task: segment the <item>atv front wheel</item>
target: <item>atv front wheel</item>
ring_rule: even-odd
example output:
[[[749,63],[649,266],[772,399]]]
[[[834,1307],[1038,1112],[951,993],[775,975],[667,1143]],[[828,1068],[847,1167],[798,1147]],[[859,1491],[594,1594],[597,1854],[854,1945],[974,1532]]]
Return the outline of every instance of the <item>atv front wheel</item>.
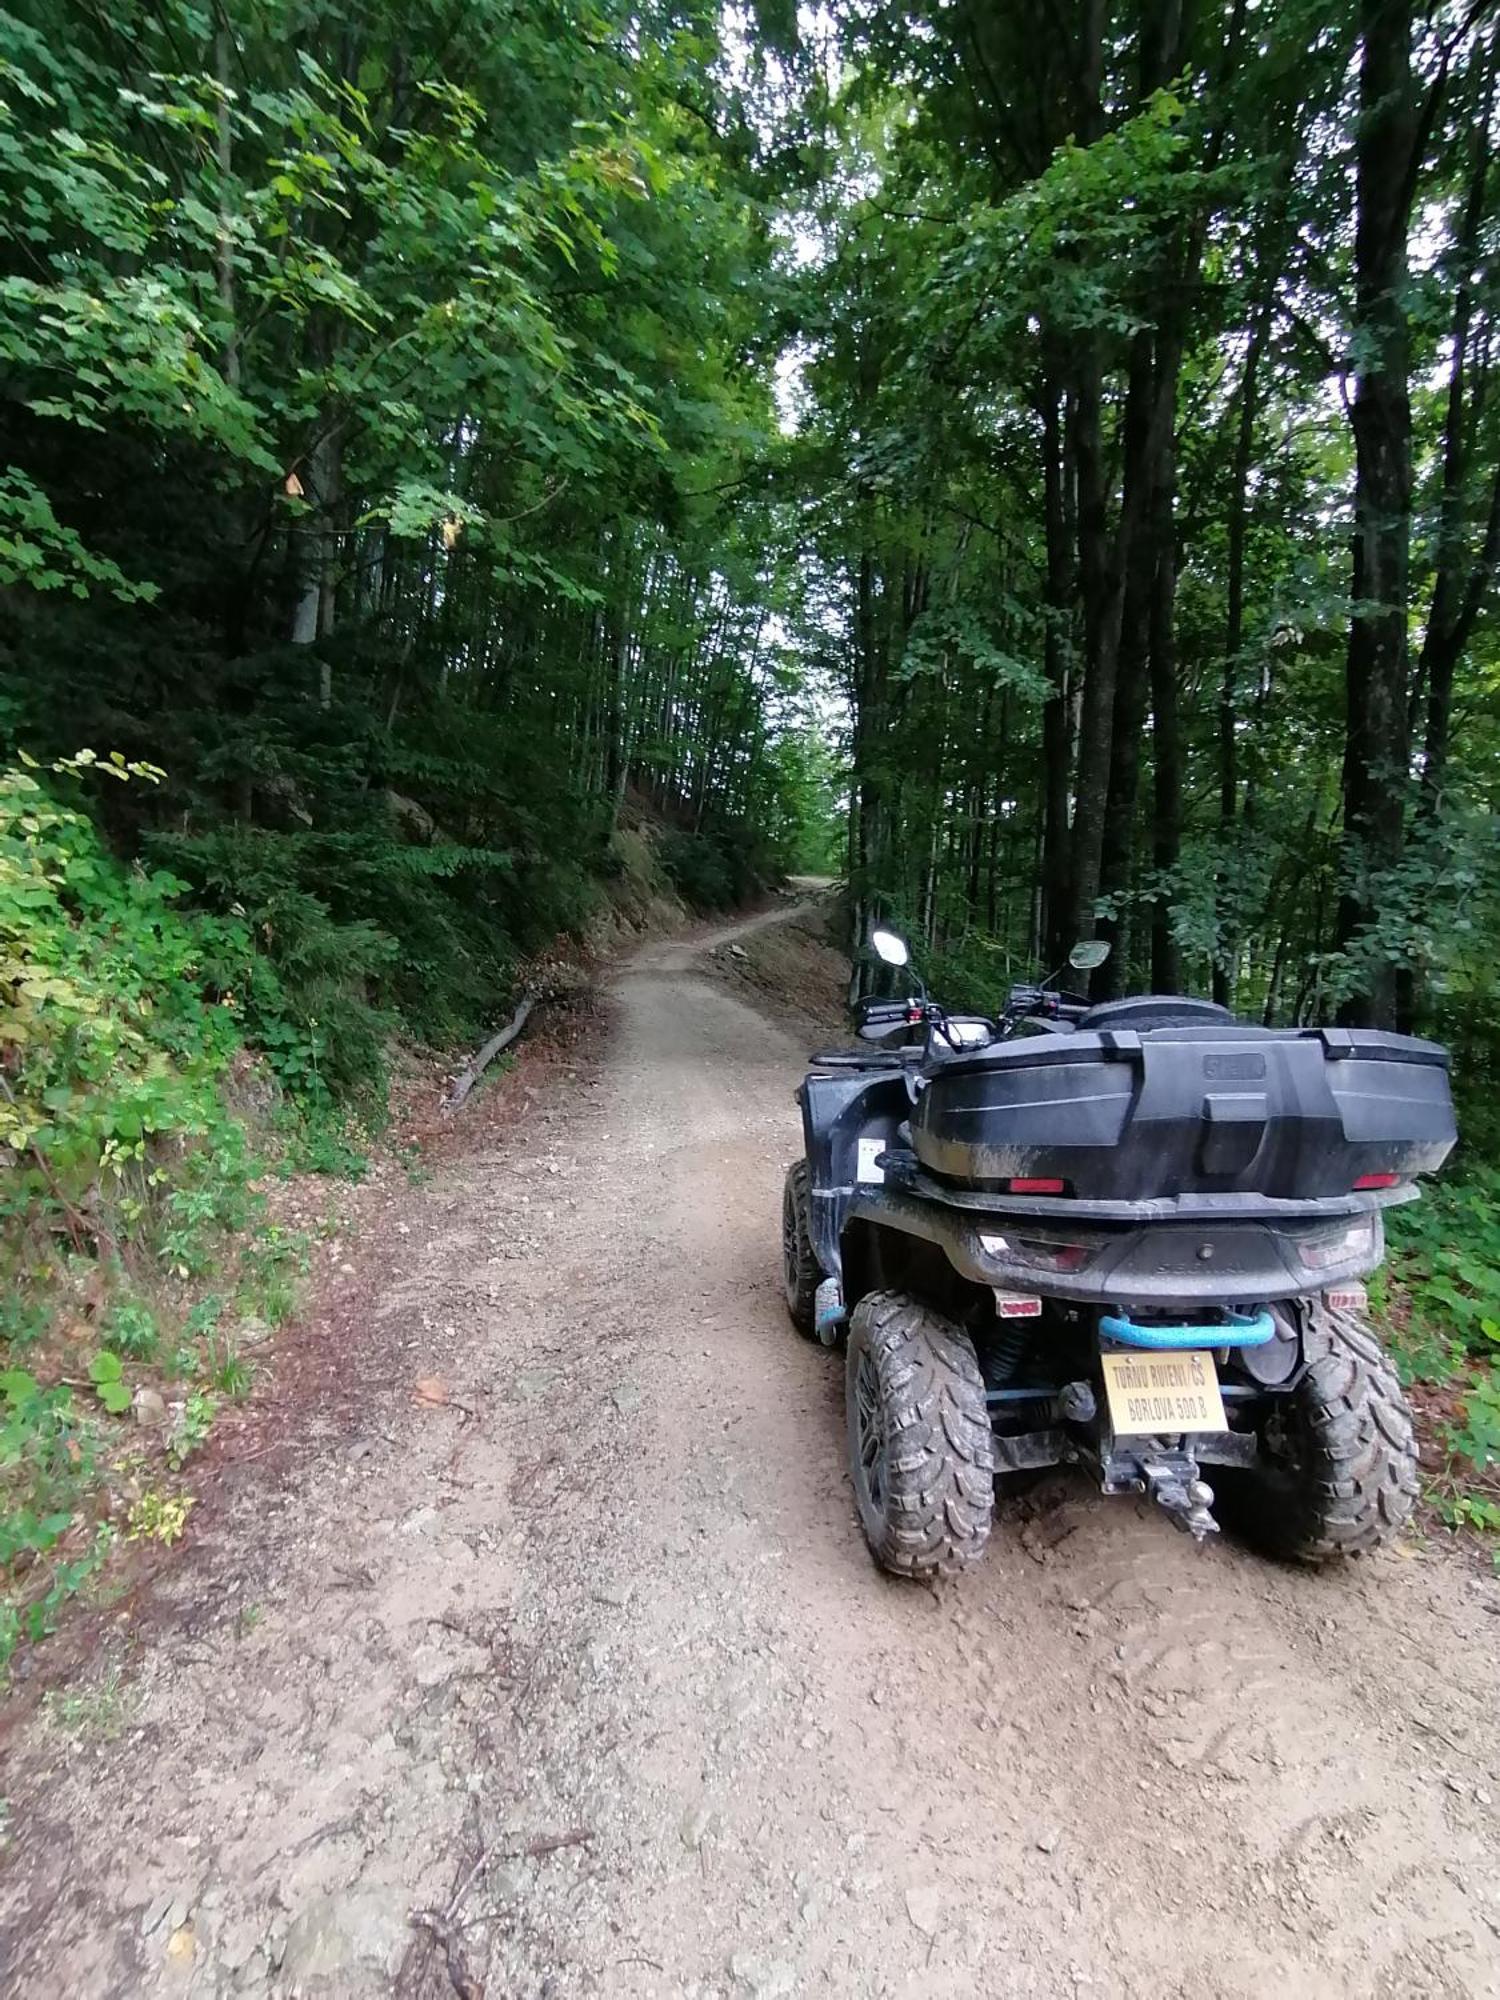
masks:
[[[993,1510],[995,1456],[983,1382],[972,1343],[959,1326],[900,1292],[878,1292],[863,1299],[852,1314],[847,1344],[846,1395],[850,1467],[861,1524],[874,1556],[887,1569],[910,1578],[957,1572],[977,1561],[986,1546]]]
[[[816,1336],[815,1296],[821,1274],[812,1248],[808,1226],[808,1169],[805,1161],[798,1161],[788,1168],[784,1186],[782,1228],[783,1274],[785,1300],[790,1318],[798,1331],[810,1339]]]
[[[1259,1435],[1260,1458],[1254,1466],[1217,1478],[1225,1521],[1269,1554],[1313,1564],[1371,1553],[1393,1539],[1411,1515],[1418,1492],[1417,1448],[1410,1411],[1391,1363],[1371,1329],[1358,1315],[1328,1307],[1319,1299],[1301,1299],[1288,1304],[1302,1337],[1304,1373],[1290,1394],[1276,1399]]]

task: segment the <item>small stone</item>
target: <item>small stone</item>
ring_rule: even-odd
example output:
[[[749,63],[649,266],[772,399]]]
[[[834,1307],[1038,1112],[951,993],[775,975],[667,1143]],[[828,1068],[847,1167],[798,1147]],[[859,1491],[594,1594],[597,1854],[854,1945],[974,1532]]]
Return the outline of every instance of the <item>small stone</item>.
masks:
[[[1463,1794],[1466,1788],[1462,1780],[1452,1774],[1448,1774],[1445,1778],[1445,1783],[1449,1791],[1459,1795]]]
[[[455,1661],[439,1647],[432,1645],[425,1645],[417,1648],[411,1656],[412,1670],[418,1686],[425,1690],[441,1685],[451,1677],[455,1669]]]
[[[271,1964],[264,1950],[257,1948],[240,1966],[234,1980],[234,1988],[236,1992],[252,1993],[267,1986],[271,1976]]]
[[[502,1862],[492,1867],[486,1875],[486,1885],[491,1898],[498,1902],[515,1902],[521,1899],[528,1887],[528,1873],[525,1865],[517,1862]]]
[[[1055,1829],[1050,1829],[1038,1837],[1035,1844],[1038,1850],[1045,1854],[1052,1854],[1058,1847],[1060,1840],[1060,1832]]]
[[[439,1521],[439,1512],[437,1508],[429,1505],[416,1510],[401,1523],[399,1532],[409,1535],[427,1534]]]
[[[633,1383],[622,1382],[615,1385],[610,1392],[610,1400],[620,1415],[631,1415],[641,1406],[641,1392]]]
[[[914,1927],[929,1937],[935,1937],[941,1925],[943,1910],[942,1892],[935,1885],[923,1885],[906,1889],[905,1902],[908,1916]]]
[[[1476,1802],[1481,1805],[1487,1807],[1492,1804],[1492,1795],[1485,1787],[1476,1787],[1473,1795]]]
[[[196,1942],[193,1927],[189,1924],[183,1924],[173,1930],[167,1944],[167,1958],[175,1963],[184,1963],[192,1959],[196,1946]]]
[[[155,1896],[146,1907],[140,1920],[139,1930],[141,1937],[148,1937],[157,1931],[165,1921],[173,1906],[174,1898],[170,1892]]]
[[[688,1809],[680,1822],[679,1833],[684,1846],[691,1852],[698,1852],[712,1829],[713,1815],[705,1805],[700,1804]]]
[[[251,1916],[242,1916],[227,1926],[217,1943],[217,1955],[225,1970],[234,1974],[260,1955],[260,1931]]]
[[[356,1442],[350,1449],[349,1458],[351,1462],[357,1463],[367,1459],[373,1455],[375,1447],[371,1440],[364,1439]]]
[[[161,1395],[153,1389],[142,1387],[136,1391],[134,1399],[134,1414],[139,1425],[146,1426],[160,1426],[166,1424],[168,1414],[165,1402]]]
[[[358,1890],[321,1899],[295,1919],[286,1937],[281,1969],[283,1983],[292,1990],[317,1989],[321,1983],[347,1985],[355,1968],[371,1967],[390,1972],[411,1937],[401,1899],[373,1890]]]
[[[753,1953],[737,1952],[729,1960],[729,1970],[732,1977],[742,1985],[755,2000],[777,2000],[782,1996],[792,1993],[796,1984],[795,1968],[783,1961],[762,1959]]]
[[[633,1593],[633,1586],[627,1583],[611,1582],[602,1585],[592,1592],[593,1601],[608,1606],[619,1608],[627,1607]]]
[[[251,1315],[243,1318],[238,1322],[233,1336],[235,1345],[241,1347],[260,1345],[271,1339],[273,1330],[268,1321],[258,1316]]]

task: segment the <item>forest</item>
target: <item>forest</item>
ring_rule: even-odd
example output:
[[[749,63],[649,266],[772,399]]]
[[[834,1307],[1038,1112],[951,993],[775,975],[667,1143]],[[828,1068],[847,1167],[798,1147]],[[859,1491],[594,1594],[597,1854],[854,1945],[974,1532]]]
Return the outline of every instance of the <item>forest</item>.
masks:
[[[260,1138],[242,1113],[246,1064],[269,1074],[298,1161],[347,1166],[381,1116],[391,1038],[457,1049],[504,1018],[527,956],[589,926],[645,838],[663,878],[696,910],[740,904],[796,868],[846,876],[852,940],[878,915],[907,929],[941,990],[979,1005],[1097,931],[1114,945],[1099,990],[1202,990],[1267,1023],[1336,1020],[1432,1033],[1454,1047],[1470,1172],[1409,1251],[1413,1351],[1468,1364],[1500,1341],[1490,1090],[1497,1062],[1500,446],[1496,9],[1482,0],[1063,0],[634,5],[560,0],[22,0],[0,11],[0,322],[6,467],[0,475],[0,1123],[7,1464],[37,1475],[0,1561],[53,1549],[88,1426],[41,1359],[62,1328],[106,1412],[127,1407],[129,1362],[199,1377],[200,1411],[244,1382],[230,1330],[288,1246],[261,1244],[256,1281],[221,1274],[215,1242],[257,1215]],[[1463,1420],[1476,1464],[1500,1438],[1494,1385]]]

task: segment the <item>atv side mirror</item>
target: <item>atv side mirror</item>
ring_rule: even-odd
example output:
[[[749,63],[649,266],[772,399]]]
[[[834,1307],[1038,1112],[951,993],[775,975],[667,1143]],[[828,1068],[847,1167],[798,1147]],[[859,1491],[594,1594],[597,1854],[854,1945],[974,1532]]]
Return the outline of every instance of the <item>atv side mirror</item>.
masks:
[[[1111,946],[1107,940],[1094,939],[1077,942],[1069,954],[1068,963],[1071,968],[1081,971],[1092,971],[1103,965],[1110,956]]]
[[[908,964],[910,955],[905,941],[896,933],[880,928],[871,931],[870,943],[877,956],[886,964],[901,967]]]

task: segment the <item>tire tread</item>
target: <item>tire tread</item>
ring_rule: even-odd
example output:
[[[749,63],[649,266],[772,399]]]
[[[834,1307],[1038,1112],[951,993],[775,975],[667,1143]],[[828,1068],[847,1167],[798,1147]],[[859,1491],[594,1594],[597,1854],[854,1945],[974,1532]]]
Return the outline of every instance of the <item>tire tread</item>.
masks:
[[[784,1186],[783,1230],[789,1221],[786,1211],[789,1206],[794,1220],[796,1247],[794,1256],[789,1258],[783,1249],[783,1287],[789,1316],[798,1332],[811,1339],[816,1337],[816,1291],[822,1275],[811,1245],[808,1223],[808,1168],[805,1160],[799,1160],[788,1168]]]
[[[888,1504],[883,1519],[861,1504],[861,1522],[877,1561],[900,1576],[919,1577],[957,1573],[980,1559],[988,1539],[993,1509],[994,1451],[983,1381],[972,1345],[960,1327],[903,1293],[881,1291],[864,1298],[854,1312],[849,1341],[849,1396],[853,1447],[853,1386],[860,1353],[867,1348],[873,1358],[886,1411],[888,1436],[900,1444],[887,1450]]]
[[[1248,1533],[1275,1553],[1314,1565],[1371,1554],[1391,1541],[1409,1521],[1419,1493],[1418,1452],[1412,1418],[1397,1375],[1372,1329],[1360,1317],[1310,1298],[1293,1304],[1302,1337],[1305,1374],[1294,1394],[1300,1403],[1306,1461],[1300,1482],[1278,1492],[1275,1483],[1250,1474],[1238,1512]]]

